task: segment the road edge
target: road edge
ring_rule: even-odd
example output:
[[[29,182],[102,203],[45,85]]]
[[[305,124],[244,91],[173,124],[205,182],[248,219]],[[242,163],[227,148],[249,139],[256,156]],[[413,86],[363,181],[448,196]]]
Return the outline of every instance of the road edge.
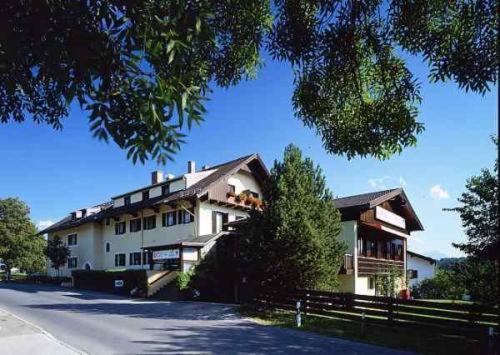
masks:
[[[22,318],[3,308],[0,308],[0,311],[4,312],[13,317],[39,330],[42,334],[46,336],[50,339],[74,352],[78,354],[84,355],[88,355],[88,353],[79,349],[78,349],[67,343],[57,338],[53,335],[41,327],[27,320]]]

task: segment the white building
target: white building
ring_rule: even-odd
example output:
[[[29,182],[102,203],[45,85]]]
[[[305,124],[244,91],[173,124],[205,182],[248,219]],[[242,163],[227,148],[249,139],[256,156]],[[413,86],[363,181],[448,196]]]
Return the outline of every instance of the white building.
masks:
[[[414,252],[407,250],[407,264],[409,280],[410,286],[414,286],[418,283],[425,279],[434,277],[436,270],[436,260],[432,258]]]
[[[258,155],[254,154],[212,167],[205,167],[197,171],[193,161],[188,162],[188,172],[176,177],[168,175],[164,180],[162,172],[153,172],[150,185],[112,197],[109,202],[71,212],[67,217],[41,232],[51,239],[58,235],[71,250],[71,255],[67,264],[60,269],[60,274],[70,276],[73,269],[123,269],[127,268],[187,270],[205,254],[225,232],[225,223],[246,217],[250,208],[259,207],[261,203],[261,183],[270,174]],[[48,272],[53,276],[57,271],[49,267]]]
[[[334,200],[335,205],[340,211],[342,218],[342,229],[340,237],[347,245],[348,249],[344,259],[344,265],[339,276],[341,283],[341,292],[353,293],[367,295],[375,295],[377,278],[388,274],[391,268],[398,268],[405,278],[407,267],[407,241],[410,237],[411,232],[423,230],[423,227],[402,188],[393,189],[340,198]],[[400,283],[400,288],[404,288],[404,278]]]

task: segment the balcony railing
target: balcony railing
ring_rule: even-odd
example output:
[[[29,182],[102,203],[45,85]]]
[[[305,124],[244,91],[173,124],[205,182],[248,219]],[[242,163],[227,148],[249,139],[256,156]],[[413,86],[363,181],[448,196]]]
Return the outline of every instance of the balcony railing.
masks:
[[[354,258],[352,254],[345,254],[343,258],[343,264],[340,270],[340,274],[352,274],[354,271]]]
[[[403,273],[404,270],[404,262],[401,260],[379,259],[373,258],[368,257],[358,256],[358,276],[362,276],[379,275],[389,274],[391,268],[395,268]]]

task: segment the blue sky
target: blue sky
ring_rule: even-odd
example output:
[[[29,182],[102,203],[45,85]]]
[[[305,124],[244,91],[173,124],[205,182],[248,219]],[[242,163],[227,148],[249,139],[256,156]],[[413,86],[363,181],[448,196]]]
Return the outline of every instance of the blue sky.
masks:
[[[199,167],[204,164],[211,165],[257,151],[268,166],[281,157],[285,146],[293,142],[323,168],[330,188],[338,197],[381,189],[403,186],[426,230],[411,239],[408,246],[415,251],[435,256],[457,256],[461,254],[451,246],[451,242],[465,240],[459,218],[451,212],[443,212],[441,208],[455,206],[456,199],[463,190],[467,178],[479,172],[482,167],[492,167],[496,152],[488,136],[497,132],[497,109],[496,90],[484,96],[459,90],[455,84],[428,84],[426,66],[416,58],[409,58],[409,67],[422,82],[423,103],[420,108],[420,121],[424,122],[426,129],[418,138],[418,145],[386,161],[369,158],[348,160],[325,153],[317,136],[292,115],[291,98],[293,88],[291,69],[285,64],[267,60],[257,79],[227,90],[216,89],[208,103],[206,121],[193,129],[175,162],[159,167],[153,162],[134,166],[113,143],[107,144],[91,138],[86,116],[75,106],[64,123],[64,129],[58,132],[45,125],[8,123],[0,125],[0,141],[3,148],[0,154],[0,198],[16,196],[27,202],[31,209],[32,219],[41,225],[60,219],[72,210],[106,201],[112,196],[148,184],[151,172],[158,168],[168,173],[178,174],[186,170],[187,160],[195,159]]]

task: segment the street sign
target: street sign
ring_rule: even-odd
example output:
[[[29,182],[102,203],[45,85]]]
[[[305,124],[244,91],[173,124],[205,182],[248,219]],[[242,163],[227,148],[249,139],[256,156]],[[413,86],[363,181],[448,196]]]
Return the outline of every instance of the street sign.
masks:
[[[124,286],[124,281],[122,280],[114,280],[114,285],[116,288],[120,288]]]

